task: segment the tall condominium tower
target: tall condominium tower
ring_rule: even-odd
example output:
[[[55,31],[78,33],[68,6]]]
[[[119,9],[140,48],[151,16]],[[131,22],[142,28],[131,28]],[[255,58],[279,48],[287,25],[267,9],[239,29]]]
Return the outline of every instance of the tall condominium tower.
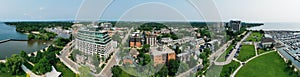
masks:
[[[85,53],[85,54],[94,55],[98,54],[99,55],[102,57],[108,57],[108,54],[112,52],[110,52],[112,48],[111,43],[111,39],[108,34],[108,32],[101,27],[97,26],[91,26],[87,27],[83,27],[78,30],[75,41],[76,41],[76,45],[75,48],[76,48]]]

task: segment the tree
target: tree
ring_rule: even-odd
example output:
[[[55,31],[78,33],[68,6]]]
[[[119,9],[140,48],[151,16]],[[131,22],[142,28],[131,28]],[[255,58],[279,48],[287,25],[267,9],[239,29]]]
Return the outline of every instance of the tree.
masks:
[[[6,59],[7,63],[6,61],[6,66],[9,70],[10,73],[14,75],[20,74],[22,71],[21,66],[24,61],[24,59],[19,55],[14,54],[14,56],[13,54],[11,58],[8,58]]]
[[[113,76],[111,77],[135,77],[125,72],[118,66],[113,66],[111,70],[113,74]]]
[[[62,38],[60,37],[58,38],[54,41],[54,44],[57,46],[64,46],[69,42],[71,41],[68,39]]]
[[[25,51],[21,51],[20,56],[26,60],[28,60],[28,55]]]
[[[177,45],[176,46],[175,53],[178,54],[182,53],[180,52],[182,51],[178,48],[181,46]]]
[[[264,34],[264,31],[262,29],[258,31],[261,32],[259,33]]]
[[[41,51],[37,51],[37,53],[33,60],[32,61],[33,63],[37,63],[39,60],[43,58],[43,53]]]
[[[51,65],[55,65],[57,62],[57,60],[55,52],[50,52],[46,51],[45,53],[44,51],[45,55],[44,57],[47,59],[48,59],[48,60]]]
[[[148,44],[144,44],[141,50],[142,52],[147,53],[150,51],[150,45]]]
[[[168,67],[165,65],[163,65],[161,69],[154,75],[157,77],[167,77],[167,76],[169,72]]]
[[[34,68],[33,66],[33,71],[37,74],[45,74],[46,72],[50,72],[52,70],[51,65],[47,59],[45,58],[41,58],[43,59],[39,60],[39,62],[35,64]]]
[[[34,34],[30,34],[27,36],[28,40],[35,39],[35,35]]]
[[[113,74],[113,76],[111,77],[119,77],[120,73],[121,75],[122,69],[118,66],[113,66],[111,70]]]
[[[151,58],[149,54],[141,53],[138,55],[138,61],[140,65],[147,65],[149,62],[150,64]]]
[[[175,76],[177,72],[180,65],[180,61],[176,60],[173,60],[173,59],[169,61],[169,69],[168,67],[169,71],[168,75],[173,76]]]

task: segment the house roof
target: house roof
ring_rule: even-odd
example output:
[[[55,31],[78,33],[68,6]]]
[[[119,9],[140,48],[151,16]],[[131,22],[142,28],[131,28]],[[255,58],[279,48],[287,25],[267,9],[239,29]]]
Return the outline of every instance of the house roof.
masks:
[[[130,55],[138,55],[140,53],[135,49],[131,49],[130,51]]]
[[[271,42],[276,42],[271,38],[263,38],[261,41],[262,43]]]

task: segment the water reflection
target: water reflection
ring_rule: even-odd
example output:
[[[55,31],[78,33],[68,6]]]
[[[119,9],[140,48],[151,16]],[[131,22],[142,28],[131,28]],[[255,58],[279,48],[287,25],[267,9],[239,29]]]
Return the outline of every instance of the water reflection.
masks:
[[[3,43],[0,44],[0,60],[3,59],[7,58],[5,57],[9,57],[13,54],[18,54],[23,50],[28,53],[34,52],[35,51],[40,50],[50,45],[52,43],[49,41],[42,41],[33,40],[29,41],[11,41]]]

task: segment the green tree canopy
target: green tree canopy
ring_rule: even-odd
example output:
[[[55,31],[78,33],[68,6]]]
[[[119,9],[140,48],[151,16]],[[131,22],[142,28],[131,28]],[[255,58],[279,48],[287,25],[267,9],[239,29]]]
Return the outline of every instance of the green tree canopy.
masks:
[[[39,61],[39,62],[35,64],[34,68],[33,66],[33,71],[37,74],[45,74],[46,72],[50,72],[52,70],[50,62],[47,60],[49,59],[43,58],[40,60]]]
[[[12,57],[6,59],[6,67],[10,70],[8,70],[11,74],[16,75],[21,73],[22,71],[21,66],[24,61],[24,59],[19,55],[14,54],[13,56],[12,54]]]

